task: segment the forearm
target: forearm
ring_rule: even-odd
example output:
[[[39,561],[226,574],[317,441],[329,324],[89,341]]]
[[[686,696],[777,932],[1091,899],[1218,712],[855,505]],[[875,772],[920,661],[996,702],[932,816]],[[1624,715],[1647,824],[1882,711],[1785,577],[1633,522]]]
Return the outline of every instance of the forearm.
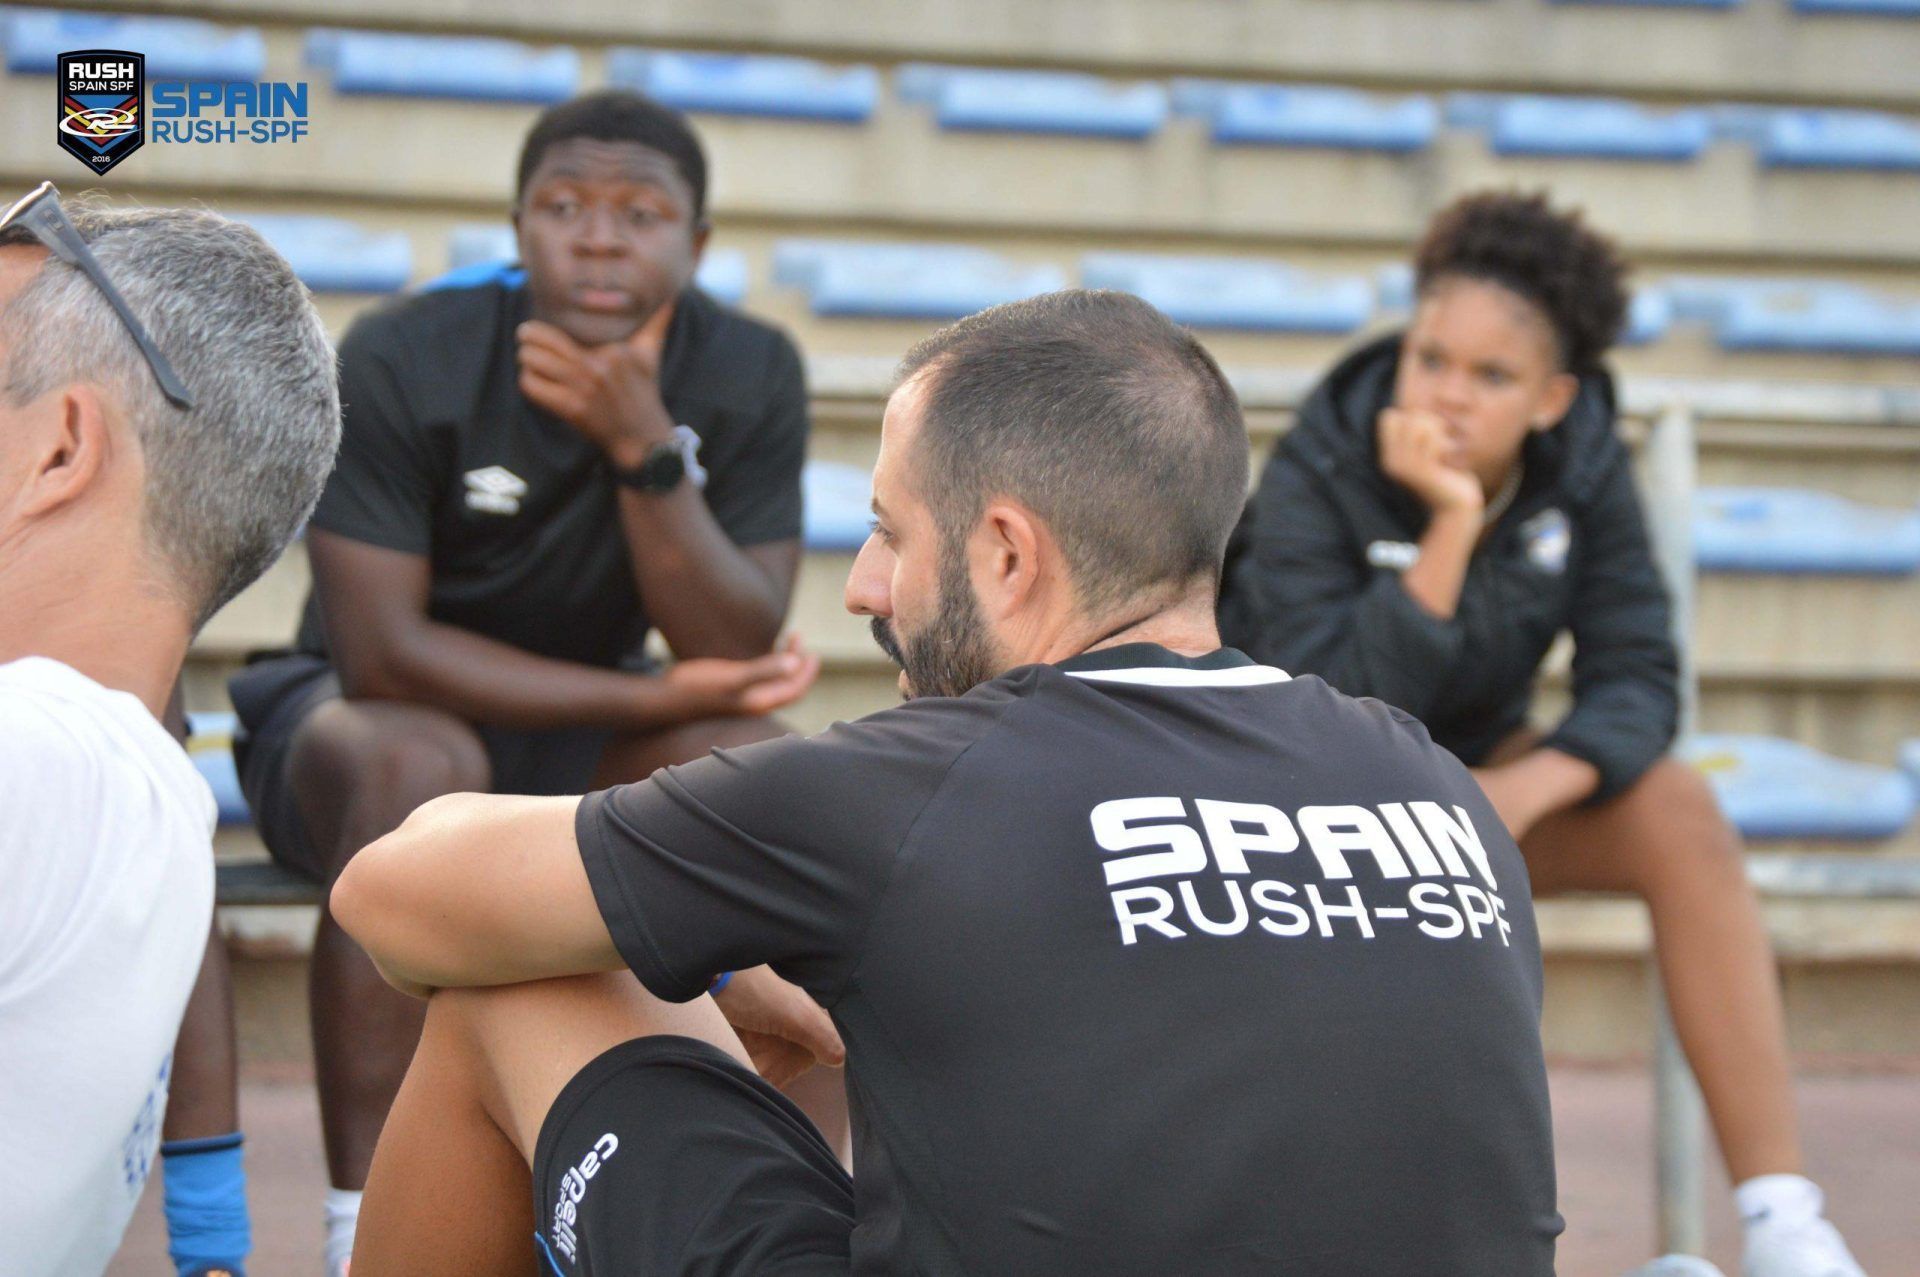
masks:
[[[358,853],[333,886],[329,911],[394,982],[415,992],[436,988],[503,984],[621,969],[624,965],[597,910],[571,830],[579,798],[530,798],[464,794],[437,799],[416,810],[399,828]]]
[[[786,611],[787,591],[769,571],[730,541],[691,483],[684,483],[668,494],[652,494],[622,489],[619,497],[620,515],[638,590],[651,620],[677,656],[746,658],[772,650]]]
[[[541,656],[452,625],[421,620],[401,635],[382,638],[377,654],[355,660],[340,652],[342,687],[348,697],[402,700],[439,708],[471,722],[531,730],[572,727],[642,730],[675,724],[700,715],[662,678]]]
[[[1407,594],[1429,614],[1443,620],[1451,619],[1456,612],[1475,544],[1482,530],[1479,511],[1467,509],[1442,509],[1435,512],[1420,542],[1418,560],[1401,575],[1401,582]]]
[[[1525,807],[1525,823],[1529,826],[1540,819],[1575,806],[1594,793],[1600,782],[1600,773],[1592,764],[1551,747],[1540,747],[1497,769],[1502,775],[1503,788],[1520,797]]]

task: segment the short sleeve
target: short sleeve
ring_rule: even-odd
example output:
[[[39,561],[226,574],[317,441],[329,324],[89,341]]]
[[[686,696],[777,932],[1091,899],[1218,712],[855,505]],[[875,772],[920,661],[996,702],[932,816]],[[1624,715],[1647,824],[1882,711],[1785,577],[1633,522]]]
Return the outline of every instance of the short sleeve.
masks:
[[[683,1001],[702,994],[715,974],[768,963],[826,1005],[837,1000],[857,961],[865,933],[901,849],[956,760],[991,726],[993,707],[963,700],[917,702],[807,738],[789,737],[711,754],[702,760],[661,770],[645,781],[589,795],[578,808],[575,831],[597,903],[620,952],[646,988],[666,1000]]]
[[[761,409],[742,445],[711,470],[705,496],[713,517],[734,545],[745,546],[798,538],[802,530],[802,473],[810,427],[807,394],[801,360],[790,340],[773,333],[765,365]]]
[[[357,323],[341,344],[340,391],[343,431],[336,464],[310,522],[328,532],[402,552],[424,556],[430,552],[434,502],[441,482],[431,448],[403,393],[394,363],[390,330],[377,315]]]
[[[49,846],[59,846],[59,831],[79,820],[99,802],[97,766],[70,730],[60,723],[54,710],[35,698],[0,687],[0,811],[6,814],[0,828],[0,993],[17,984],[74,912],[98,864],[74,848],[60,848],[70,854],[50,855]]]

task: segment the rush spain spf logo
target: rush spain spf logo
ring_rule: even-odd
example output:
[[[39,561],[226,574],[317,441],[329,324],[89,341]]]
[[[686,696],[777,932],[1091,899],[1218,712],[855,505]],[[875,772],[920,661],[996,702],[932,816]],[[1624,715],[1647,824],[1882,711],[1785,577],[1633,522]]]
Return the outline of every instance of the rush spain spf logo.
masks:
[[[145,141],[144,95],[145,55],[116,49],[65,52],[58,56],[56,83],[57,142],[95,175],[108,172],[139,149]]]

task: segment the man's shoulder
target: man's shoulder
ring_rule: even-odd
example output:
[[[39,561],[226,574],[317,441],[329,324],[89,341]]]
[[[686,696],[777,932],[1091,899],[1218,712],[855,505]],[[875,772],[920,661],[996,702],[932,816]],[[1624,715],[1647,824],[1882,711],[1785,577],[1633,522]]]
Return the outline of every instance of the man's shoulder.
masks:
[[[512,288],[502,279],[489,279],[455,287],[435,287],[402,295],[367,312],[354,321],[341,343],[342,358],[373,355],[403,374],[424,365],[442,369],[446,361],[468,356],[491,357],[493,340],[512,301]]]
[[[30,658],[0,666],[0,794],[6,795],[5,804],[17,810],[29,804],[64,804],[73,793],[90,790],[100,783],[107,759],[93,716],[97,707],[83,676],[44,658]]]
[[[800,368],[798,349],[789,335],[780,327],[746,314],[693,287],[684,294],[679,304],[691,312],[695,342],[687,372],[689,382],[704,395],[717,397],[736,396],[762,399],[785,392],[784,373]],[[743,378],[742,369],[751,369],[759,375]]]

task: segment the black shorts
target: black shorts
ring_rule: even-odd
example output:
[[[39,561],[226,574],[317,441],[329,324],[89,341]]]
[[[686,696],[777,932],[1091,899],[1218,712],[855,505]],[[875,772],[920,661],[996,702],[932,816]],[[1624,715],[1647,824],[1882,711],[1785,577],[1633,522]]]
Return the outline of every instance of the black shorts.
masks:
[[[287,770],[294,738],[302,723],[323,704],[343,695],[337,675],[325,657],[292,653],[250,664],[230,681],[229,690],[240,725],[234,740],[235,767],[257,831],[275,862],[315,881],[326,881],[328,858],[308,834]],[[495,793],[534,795],[578,794],[587,790],[612,733],[602,729],[514,730],[478,725],[477,732],[488,755]]]
[[[536,1224],[535,1245],[546,1277],[847,1277],[854,1210],[852,1182],[814,1126],[794,1104],[749,1069],[710,1044],[686,1037],[652,1035],[615,1046],[584,1067],[564,1088],[541,1126],[532,1167]]]

